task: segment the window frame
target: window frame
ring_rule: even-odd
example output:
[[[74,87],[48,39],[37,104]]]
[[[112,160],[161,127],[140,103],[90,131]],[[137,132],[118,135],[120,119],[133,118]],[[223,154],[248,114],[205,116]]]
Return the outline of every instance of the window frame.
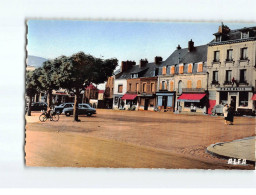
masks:
[[[123,84],[118,84],[118,93],[123,93]],[[121,91],[119,90],[120,88],[121,86]]]
[[[220,51],[218,50],[216,51],[214,51],[214,57],[213,61],[216,62],[220,62]],[[218,58],[217,60],[217,55],[216,55],[218,52]]]

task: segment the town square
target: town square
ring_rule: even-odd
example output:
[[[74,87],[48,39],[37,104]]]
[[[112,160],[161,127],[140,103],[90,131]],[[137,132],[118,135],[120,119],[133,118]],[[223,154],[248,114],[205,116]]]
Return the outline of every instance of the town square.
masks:
[[[197,24],[168,23],[164,24],[146,24],[124,22],[112,23],[97,23],[67,22],[63,23],[31,20],[28,24],[28,51],[26,73],[26,123],[25,158],[27,166],[71,167],[152,168],[183,169],[255,169],[255,154],[256,70],[256,26],[251,26],[232,29],[226,24],[210,24],[216,29],[211,32],[211,37],[200,45],[196,41],[199,34],[193,33],[189,34],[190,38],[186,40],[180,35],[176,35],[176,27],[184,25],[192,26]],[[123,36],[127,36],[127,40],[123,40],[121,35],[114,37],[111,31],[109,35],[113,43],[113,49],[110,43],[106,46],[108,50],[101,48],[94,44],[91,51],[78,51],[65,55],[60,55],[47,59],[32,55],[33,47],[30,41],[34,44],[40,42],[40,37],[34,37],[36,27],[42,30],[41,34],[45,33],[42,25],[51,26],[54,35],[55,25],[74,25],[85,25],[90,30],[90,24],[92,29],[113,26],[115,30],[122,27]],[[114,52],[117,42],[125,42],[130,39],[140,45],[140,39],[133,40],[135,35],[125,34],[130,27],[142,28],[143,25],[149,25],[151,30],[156,25],[163,26],[175,36],[179,36],[179,40],[171,40],[176,44],[175,48],[163,57],[159,53],[143,55],[129,50],[119,54]],[[97,42],[106,44],[106,40],[96,39],[92,36],[91,42]],[[126,46],[120,44],[120,49]],[[142,39],[143,35],[137,35]],[[109,54],[105,56],[104,51]]]

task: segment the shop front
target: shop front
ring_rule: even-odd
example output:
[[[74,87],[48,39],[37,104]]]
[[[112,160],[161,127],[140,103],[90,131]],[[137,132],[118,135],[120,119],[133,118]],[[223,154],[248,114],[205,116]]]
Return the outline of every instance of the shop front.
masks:
[[[206,114],[207,106],[207,100],[206,93],[183,93],[177,100],[178,111],[181,112],[194,112],[199,113]]]
[[[253,99],[252,101],[253,95],[253,88],[251,87],[218,87],[217,90],[216,102],[219,104],[226,104],[230,105],[241,115],[251,115],[253,111]]]
[[[169,111],[173,112],[174,111],[175,99],[175,92],[169,92],[165,91],[167,92],[158,92],[156,93],[157,101],[157,106],[160,111]]]
[[[138,105],[137,101],[138,103],[137,98],[137,94],[130,94],[126,93],[121,99],[121,101],[125,102],[123,104],[123,109],[127,110],[131,109],[132,110],[137,110]]]
[[[138,110],[145,110],[154,111],[156,104],[155,95],[153,94],[140,94],[139,96],[138,94],[139,100],[139,106]]]

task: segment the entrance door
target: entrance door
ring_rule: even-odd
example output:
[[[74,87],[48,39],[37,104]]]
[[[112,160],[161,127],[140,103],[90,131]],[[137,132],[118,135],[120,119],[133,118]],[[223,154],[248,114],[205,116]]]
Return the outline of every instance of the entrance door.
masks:
[[[162,102],[164,103],[162,104],[164,107],[165,110],[167,107],[167,96],[163,96]]]
[[[231,96],[231,103],[230,101],[231,106],[235,109],[233,110],[236,110],[236,96]]]
[[[145,99],[144,110],[148,110],[149,99]]]

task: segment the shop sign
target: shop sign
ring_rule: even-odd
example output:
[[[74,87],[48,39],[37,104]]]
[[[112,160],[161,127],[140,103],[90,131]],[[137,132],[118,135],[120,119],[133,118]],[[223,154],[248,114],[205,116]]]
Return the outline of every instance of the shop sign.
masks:
[[[252,91],[252,87],[219,87],[221,88],[217,88],[217,91]]]

